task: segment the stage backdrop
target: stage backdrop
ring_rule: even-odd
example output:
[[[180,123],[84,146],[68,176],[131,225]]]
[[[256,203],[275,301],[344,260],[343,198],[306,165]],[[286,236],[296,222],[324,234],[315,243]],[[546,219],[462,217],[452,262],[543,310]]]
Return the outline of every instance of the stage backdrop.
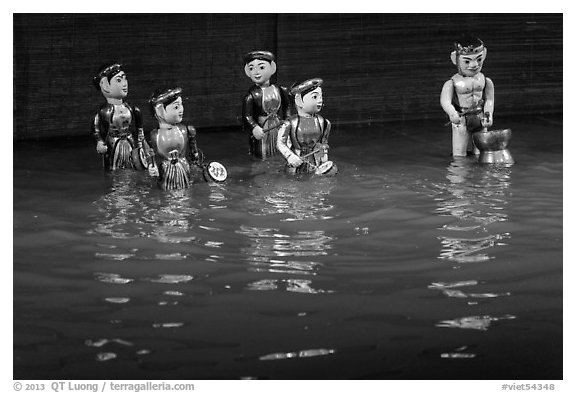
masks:
[[[104,100],[91,81],[99,66],[108,61],[123,62],[129,81],[128,101],[142,109],[147,131],[156,125],[146,101],[157,87],[182,86],[186,100],[185,121],[205,131],[227,127],[240,127],[241,101],[250,84],[243,70],[242,55],[249,50],[264,49],[276,52],[278,64],[277,82],[288,86],[294,82],[313,77],[324,78],[325,108],[322,113],[341,129],[353,131],[355,124],[365,125],[382,122],[420,120],[434,132],[442,132],[445,116],[439,104],[439,96],[443,83],[456,71],[449,58],[454,38],[466,32],[473,32],[484,40],[489,52],[482,72],[494,80],[496,92],[495,122],[499,116],[525,114],[542,116],[562,113],[562,69],[563,19],[561,14],[192,14],[186,15],[154,14],[45,14],[14,14],[14,49],[14,122],[13,135],[15,140],[89,135],[92,118]]]

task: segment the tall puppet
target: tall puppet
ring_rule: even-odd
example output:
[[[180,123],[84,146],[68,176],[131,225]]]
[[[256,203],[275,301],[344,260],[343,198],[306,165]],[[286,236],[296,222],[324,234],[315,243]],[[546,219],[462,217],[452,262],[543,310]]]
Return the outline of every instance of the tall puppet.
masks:
[[[443,86],[440,102],[443,109],[449,117],[452,130],[452,150],[453,156],[466,156],[472,133],[485,130],[493,124],[494,101],[494,85],[491,79],[484,76],[481,71],[487,54],[487,50],[483,42],[478,37],[468,36],[454,42],[454,49],[451,53],[451,61],[457,68],[457,72]],[[478,148],[474,147],[474,153],[479,154]]]
[[[96,151],[103,156],[103,162],[105,170],[115,170],[121,168],[133,168],[131,157],[132,149],[142,146],[144,139],[142,116],[140,110],[124,100],[128,93],[128,80],[121,64],[111,63],[101,67],[99,71],[93,79],[93,83],[106,99],[106,103],[101,106],[92,123],[92,130],[96,143]]]
[[[243,127],[249,138],[249,153],[257,158],[264,159],[275,155],[277,151],[276,145],[278,129],[283,120],[292,115],[291,101],[287,88],[270,83],[271,78],[276,72],[275,56],[270,52],[266,51],[253,51],[244,55],[245,73],[254,83],[245,96],[243,103]]]

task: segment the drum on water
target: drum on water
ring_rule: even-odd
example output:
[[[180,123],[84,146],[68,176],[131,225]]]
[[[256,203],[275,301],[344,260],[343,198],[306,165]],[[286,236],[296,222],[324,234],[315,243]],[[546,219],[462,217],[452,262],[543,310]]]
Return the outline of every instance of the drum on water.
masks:
[[[140,147],[132,149],[131,154],[131,159],[133,167],[137,170],[143,170],[147,169],[148,165],[148,158],[144,150],[144,148]]]
[[[315,174],[322,175],[335,175],[338,171],[336,164],[333,163],[333,161],[327,161],[322,164],[316,168],[315,173]]]
[[[227,171],[225,167],[220,162],[212,161],[205,165],[203,169],[203,174],[206,181],[222,182],[226,180],[227,176]]]

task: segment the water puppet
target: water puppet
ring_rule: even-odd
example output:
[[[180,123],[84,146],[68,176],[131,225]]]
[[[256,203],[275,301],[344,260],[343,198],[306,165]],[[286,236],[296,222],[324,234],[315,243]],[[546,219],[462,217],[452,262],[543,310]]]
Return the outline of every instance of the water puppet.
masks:
[[[144,141],[144,136],[142,116],[138,107],[132,105],[125,101],[128,91],[128,82],[126,74],[119,63],[109,63],[102,66],[93,79],[93,83],[106,99],[106,103],[101,106],[92,123],[92,130],[96,143],[96,151],[102,156],[104,169],[109,170],[114,170],[122,168],[135,168],[132,159],[132,150],[137,147],[141,148]]]
[[[196,131],[193,126],[182,124],[184,109],[181,87],[159,89],[153,94],[149,101],[151,109],[158,122],[158,127],[150,132],[149,143],[153,152],[151,161],[148,168],[150,175],[158,178],[158,186],[164,190],[181,189],[190,187],[192,175],[191,164],[202,170],[205,180],[218,182],[223,181],[227,178],[227,171],[222,164],[215,162],[204,164],[204,156],[197,146]]]
[[[256,158],[263,159],[274,156],[277,152],[276,142],[279,127],[284,119],[290,116],[293,111],[289,94],[285,87],[271,83],[270,79],[276,72],[275,56],[269,51],[253,51],[244,55],[244,67],[245,73],[253,83],[244,98],[242,118],[243,128],[249,137],[249,153]]]
[[[287,161],[286,170],[289,174],[302,173],[310,173],[322,175],[335,175],[338,171],[336,165],[328,159],[329,146],[328,142],[331,128],[331,122],[318,114],[323,106],[322,84],[323,80],[319,78],[315,78],[293,85],[290,92],[294,97],[297,113],[293,115],[280,126],[278,133],[277,148]]]
[[[494,82],[481,72],[487,55],[487,49],[483,42],[480,38],[470,35],[466,35],[454,43],[454,49],[451,53],[451,61],[457,68],[457,72],[444,84],[441,94],[441,106],[449,117],[452,130],[452,153],[454,157],[467,155],[468,147],[472,141],[474,154],[479,156],[478,160],[482,163],[500,163],[513,164],[514,160],[507,148],[511,137],[511,130],[487,130],[493,124],[494,102]]]

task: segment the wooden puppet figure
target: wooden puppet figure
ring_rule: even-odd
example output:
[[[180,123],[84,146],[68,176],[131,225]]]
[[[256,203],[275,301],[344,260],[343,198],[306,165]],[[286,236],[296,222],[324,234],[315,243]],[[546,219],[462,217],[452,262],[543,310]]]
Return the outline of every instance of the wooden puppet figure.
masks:
[[[140,110],[136,107],[131,105],[124,100],[128,93],[128,81],[120,63],[105,64],[93,79],[93,83],[106,99],[106,103],[101,106],[92,123],[92,130],[96,143],[96,151],[103,156],[103,162],[105,170],[115,170],[121,168],[134,168],[131,158],[132,151],[136,146],[141,147],[144,139],[142,116]]]
[[[314,78],[295,85],[291,88],[291,93],[294,97],[298,113],[292,116],[280,127],[277,144],[278,149],[287,161],[286,171],[291,174],[300,173],[329,174],[337,174],[337,167],[333,162],[328,160],[329,147],[328,143],[331,127],[331,122],[319,114],[323,106],[322,79]]]
[[[264,159],[273,156],[277,153],[276,143],[279,125],[292,113],[290,97],[286,88],[272,83],[270,79],[276,72],[276,64],[274,55],[267,51],[256,51],[247,53],[244,57],[245,73],[254,83],[245,96],[243,102],[243,127],[249,138],[249,153],[257,158]]]
[[[157,90],[149,101],[153,113],[158,121],[158,127],[150,132],[149,144],[153,150],[153,161],[148,167],[150,175],[158,177],[158,186],[164,190],[181,189],[187,188],[191,182],[191,164],[198,164],[201,160],[201,155],[196,142],[196,131],[194,127],[182,124],[184,109],[182,98],[182,89],[178,87],[161,90]]]
[[[457,72],[443,86],[440,102],[443,109],[449,117],[452,130],[452,150],[453,156],[466,156],[472,133],[485,130],[493,124],[494,100],[494,85],[491,79],[485,77],[481,71],[487,55],[487,49],[482,41],[475,37],[466,37],[454,43],[454,49],[451,53],[451,61],[457,68]],[[478,148],[474,147],[474,153],[479,154]]]

